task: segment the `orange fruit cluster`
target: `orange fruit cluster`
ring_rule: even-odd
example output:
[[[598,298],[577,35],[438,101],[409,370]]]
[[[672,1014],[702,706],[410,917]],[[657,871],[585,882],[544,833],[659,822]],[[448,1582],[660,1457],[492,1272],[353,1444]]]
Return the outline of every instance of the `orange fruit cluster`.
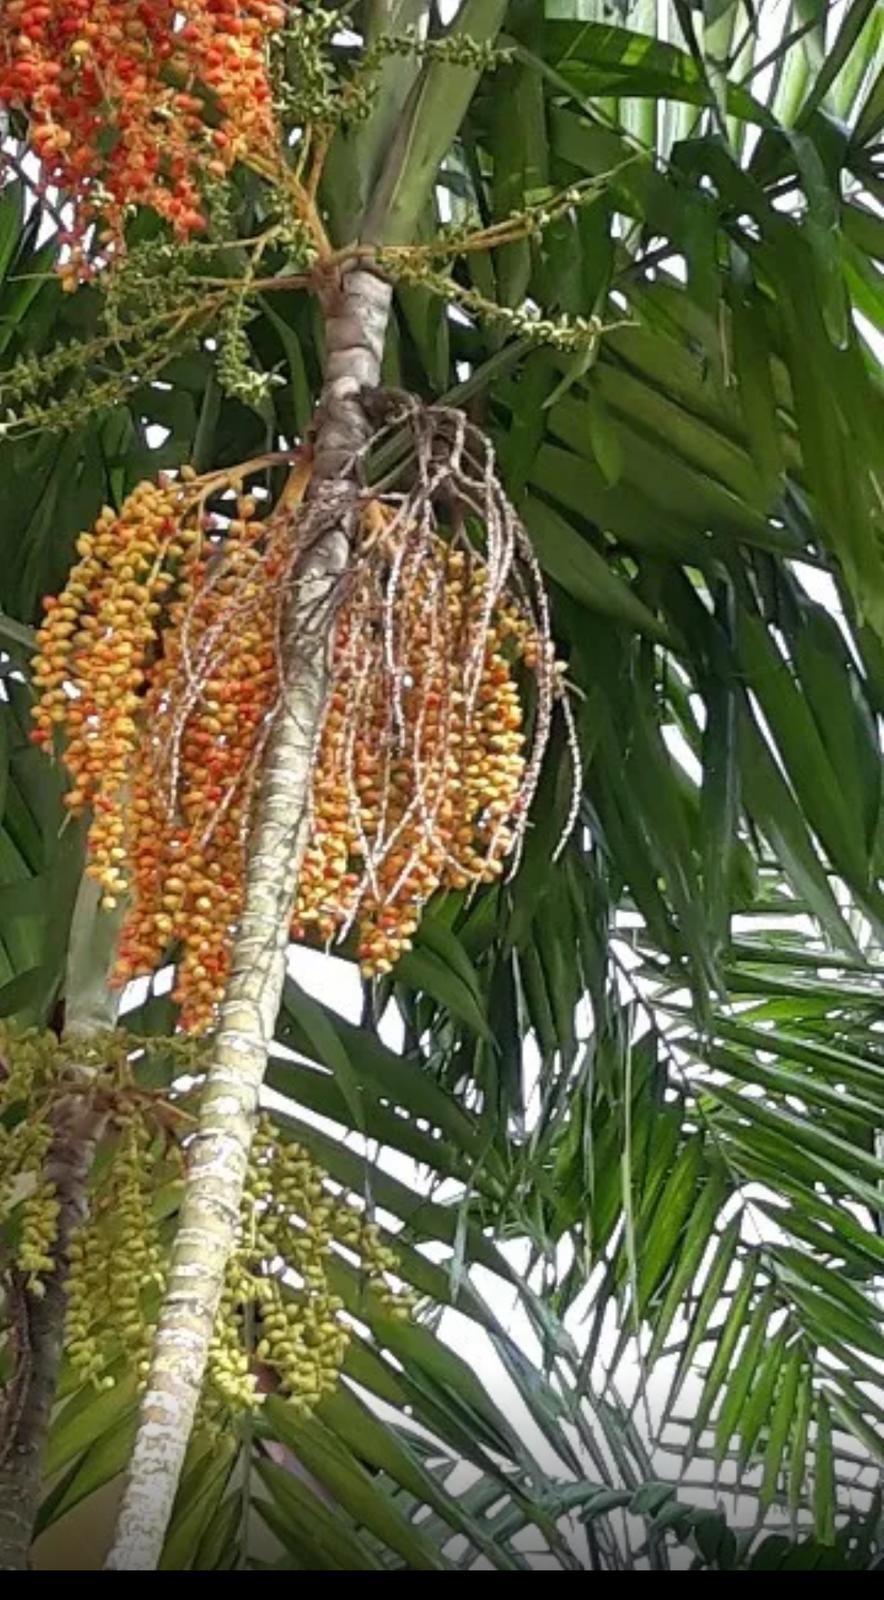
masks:
[[[31,146],[40,160],[43,186],[57,188],[73,210],[64,280],[70,286],[91,272],[85,256],[85,234],[97,223],[104,257],[121,248],[126,218],[136,204],[154,209],[182,239],[205,228],[202,189],[204,176],[223,178],[235,162],[247,155],[274,156],[278,146],[267,60],[267,36],[285,22],[285,10],[278,0],[5,0],[0,17],[0,103],[27,113]]]
[[[155,650],[160,617],[200,534],[199,521],[182,516],[179,489],[144,482],[134,490],[118,513],[106,506],[92,531],[77,541],[79,558],[61,595],[44,600],[45,620],[37,636],[39,653],[33,662],[33,682],[40,695],[34,710],[33,742],[48,747],[57,727],[65,732],[65,763],[72,781],[64,802],[75,814],[89,807],[93,813],[88,871],[102,886],[106,908],[112,909],[127,883],[127,786],[141,738],[140,709]]]
[[[192,1032],[210,1025],[227,974],[232,937],[242,906],[245,851],[258,763],[279,684],[274,644],[275,606],[267,589],[275,572],[256,547],[265,525],[253,519],[254,501],[240,499],[237,519],[228,527],[223,550],[193,563],[188,581],[171,608],[161,658],[156,664],[144,701],[144,736],[134,767],[129,808],[128,854],[134,901],[122,933],[116,972],[118,981],[156,970],[171,944],[179,948],[174,998],[182,1006],[181,1023]]]
[[[336,642],[335,684],[326,716],[315,779],[312,837],[304,858],[292,934],[297,939],[311,930],[325,943],[355,922],[358,932],[357,954],[365,974],[387,974],[411,944],[424,905],[439,887],[463,888],[496,879],[514,840],[510,822],[518,812],[525,771],[522,709],[514,675],[515,659],[529,647],[530,626],[514,606],[497,606],[489,624],[485,616],[486,573],[480,563],[436,539],[430,549],[403,557],[394,619],[384,616],[389,548],[363,569],[362,581],[340,618]],[[471,665],[478,667],[477,683],[470,685]]]
[[[174,958],[182,1027],[195,1032],[213,1025],[244,897],[248,842],[264,749],[283,690],[277,643],[282,609],[298,553],[298,519],[288,507],[262,521],[238,481],[236,515],[221,537],[202,511],[208,490],[197,479],[172,486],[140,485],[118,514],[106,509],[78,546],[81,557],[62,596],[47,603],[36,670],[35,740],[45,745],[63,728],[71,810],[92,809],[89,872],[100,881],[107,907],[130,895],[115,974],[121,984]],[[292,937],[328,943],[355,928],[358,958],[366,975],[387,973],[410,944],[426,901],[441,887],[464,889],[496,878],[520,831],[532,784],[516,667],[535,668],[543,652],[530,609],[520,598],[490,590],[490,574],[476,552],[381,518],[370,520],[355,550],[335,630],[330,690],[313,779],[311,824],[291,926]]]

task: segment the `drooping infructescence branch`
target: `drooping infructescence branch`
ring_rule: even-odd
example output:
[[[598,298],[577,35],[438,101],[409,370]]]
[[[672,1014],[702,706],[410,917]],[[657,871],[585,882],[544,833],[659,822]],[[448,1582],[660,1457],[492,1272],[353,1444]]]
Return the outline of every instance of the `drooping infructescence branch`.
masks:
[[[390,286],[368,270],[346,272],[325,290],[327,365],[316,428],[313,472],[307,505],[299,517],[304,551],[295,573],[280,643],[285,691],[264,759],[248,861],[243,912],[233,947],[230,972],[191,1153],[189,1174],[149,1376],[109,1567],[122,1570],[154,1570],[159,1559],[200,1393],[228,1256],[234,1239],[258,1100],[285,979],[289,923],[309,827],[311,777],[328,691],[335,615],[359,502],[358,456],[371,431],[360,392],[377,386],[391,296]]]

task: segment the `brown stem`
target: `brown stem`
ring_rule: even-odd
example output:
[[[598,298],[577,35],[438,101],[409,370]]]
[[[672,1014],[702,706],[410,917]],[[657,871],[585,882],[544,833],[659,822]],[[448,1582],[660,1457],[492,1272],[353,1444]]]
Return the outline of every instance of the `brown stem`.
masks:
[[[87,1211],[86,1188],[95,1147],[102,1130],[89,1100],[76,1094],[58,1102],[53,1115],[54,1141],[45,1172],[60,1205],[53,1271],[43,1282],[43,1294],[23,1291],[24,1328],[23,1333],[28,1369],[23,1397],[11,1436],[4,1442],[4,1457],[0,1472],[0,1570],[26,1570],[42,1491],[42,1456],[52,1412],[63,1346],[71,1242]]]
[[[158,1565],[199,1398],[227,1263],[235,1237],[257,1106],[285,978],[289,926],[307,834],[314,755],[325,709],[337,599],[349,556],[348,524],[359,490],[354,458],[371,433],[360,392],[377,384],[392,291],[376,274],[357,270],[326,277],[323,285],[327,349],[325,382],[319,408],[308,502],[303,517],[305,544],[284,627],[283,660],[288,688],[267,747],[246,874],[245,901],[204,1093],[148,1382],[109,1565],[116,1570],[154,1570]]]
[[[71,1242],[87,1211],[87,1186],[95,1149],[104,1129],[106,1114],[96,1108],[90,1096],[78,1090],[58,1100],[52,1112],[53,1140],[45,1171],[59,1205],[53,1271],[43,1282],[42,1295],[23,1288],[21,1336],[27,1367],[14,1421],[3,1443],[0,1467],[0,1570],[26,1570],[42,1491],[41,1465],[62,1358]],[[84,1055],[93,1036],[115,1025],[118,999],[108,987],[107,976],[122,914],[99,913],[98,892],[93,881],[83,877],[73,916],[65,987],[66,1009],[65,1038],[84,1042]],[[85,1083],[91,1072],[85,1065],[78,1069]]]

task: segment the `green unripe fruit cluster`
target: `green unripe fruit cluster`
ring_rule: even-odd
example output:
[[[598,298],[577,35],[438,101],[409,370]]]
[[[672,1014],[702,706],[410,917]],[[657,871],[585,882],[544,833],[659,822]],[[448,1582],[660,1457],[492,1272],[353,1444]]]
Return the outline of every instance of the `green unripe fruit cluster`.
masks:
[[[75,1050],[48,1033],[0,1039],[0,1220],[15,1218],[13,1258],[31,1293],[40,1295],[54,1266],[60,1203],[46,1174],[54,1137],[52,1107],[80,1092],[103,1108],[107,1130],[93,1169],[88,1215],[69,1241],[65,1354],[80,1382],[113,1388],[109,1367],[122,1356],[142,1387],[147,1382],[155,1320],[166,1279],[174,1190],[184,1180],[184,1142],[194,1123],[186,1095],[176,1089],[175,1077],[200,1071],[204,1046],[191,1039],[137,1040],[118,1030]],[[335,1291],[340,1247],[358,1260],[363,1290],[386,1315],[402,1320],[411,1314],[413,1299],[393,1286],[398,1259],[381,1232],[349,1195],[333,1193],[308,1148],[280,1137],[270,1119],[260,1119],[247,1172],[236,1245],[229,1262],[211,1348],[201,1409],[203,1425],[216,1428],[232,1412],[254,1411],[268,1391],[286,1397],[305,1415],[336,1387],[351,1339],[344,1299]],[[139,1063],[152,1062],[155,1053],[164,1057],[173,1081],[169,1091],[148,1091],[138,1083]]]

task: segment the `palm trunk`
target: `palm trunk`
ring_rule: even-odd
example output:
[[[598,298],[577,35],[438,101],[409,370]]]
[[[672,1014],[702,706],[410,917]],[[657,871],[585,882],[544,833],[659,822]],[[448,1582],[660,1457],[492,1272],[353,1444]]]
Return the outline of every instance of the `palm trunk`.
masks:
[[[369,434],[359,392],[378,383],[391,289],[370,271],[352,270],[329,293],[326,304],[327,368],[319,412],[310,496],[336,497],[342,513],[306,552],[287,618],[283,650],[291,688],[268,745],[249,856],[244,907],[189,1165],[189,1172],[140,1422],[108,1567],[119,1570],[155,1570],[159,1560],[201,1389],[227,1261],[235,1236],[256,1111],[284,983],[289,925],[307,833],[313,761],[327,694],[337,584],[350,556],[343,515],[357,490],[352,459]]]
[[[87,1185],[96,1146],[105,1124],[82,1093],[61,1098],[53,1110],[53,1140],[46,1166],[46,1178],[54,1185],[59,1207],[53,1269],[38,1296],[19,1284],[20,1334],[25,1362],[22,1386],[8,1436],[4,1439],[0,1469],[0,1570],[26,1570],[42,1493],[42,1461],[62,1358],[71,1242],[87,1211]],[[84,1042],[114,1026],[118,1002],[116,994],[107,987],[107,974],[120,920],[98,912],[98,893],[92,880],[83,878],[73,917],[65,991],[65,1039]]]

